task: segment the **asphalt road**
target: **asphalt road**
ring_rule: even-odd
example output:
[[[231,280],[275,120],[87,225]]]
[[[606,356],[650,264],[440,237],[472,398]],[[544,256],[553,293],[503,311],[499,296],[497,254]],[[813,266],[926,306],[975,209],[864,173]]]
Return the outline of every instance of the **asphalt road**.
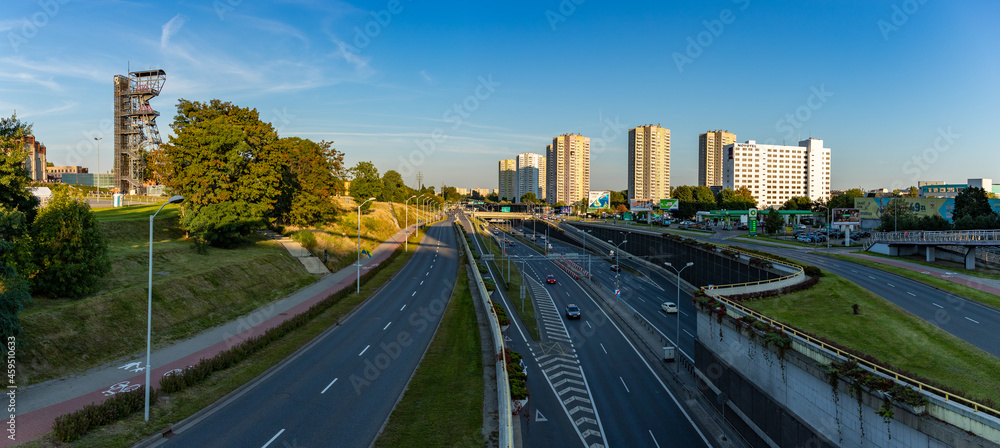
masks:
[[[578,361],[585,377],[585,386],[589,391],[602,431],[602,438],[606,446],[707,446],[707,441],[676,402],[665,386],[601,307],[567,274],[547,259],[527,259],[526,275],[544,285],[546,275],[555,275],[557,284],[544,286],[549,297],[535,297],[536,301],[551,300],[560,314],[569,303],[577,304],[582,310],[582,319],[569,321],[561,317],[571,341],[572,353]],[[517,242],[514,247],[507,247],[515,256],[540,258],[538,253]],[[539,403],[532,406],[548,417],[564,410],[559,408],[542,408],[546,403]],[[529,369],[529,389],[534,399],[540,388],[535,385]],[[545,424],[533,422],[532,431]],[[527,446],[551,446],[535,445],[529,438]],[[542,350],[548,341],[543,335]],[[582,443],[578,437],[575,443]]]
[[[415,249],[415,254],[396,276],[337,326],[331,328],[277,366],[191,423],[174,429],[175,435],[154,446],[198,447],[275,447],[304,446],[367,447],[371,445],[405,388],[432,338],[455,284],[458,260],[455,237],[451,222],[447,221],[429,227],[427,236]]]

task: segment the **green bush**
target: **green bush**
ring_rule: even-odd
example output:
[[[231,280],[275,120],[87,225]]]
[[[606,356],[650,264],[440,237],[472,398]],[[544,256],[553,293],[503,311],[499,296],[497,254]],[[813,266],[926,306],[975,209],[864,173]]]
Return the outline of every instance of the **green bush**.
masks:
[[[145,405],[145,387],[140,387],[135,390],[116,394],[99,404],[91,404],[78,411],[57,417],[53,424],[53,432],[56,438],[63,442],[70,442],[80,438],[92,429],[115,422],[143,409]],[[156,402],[160,392],[154,389],[150,394],[150,405]]]
[[[292,237],[293,240],[300,243],[304,247],[309,250],[314,249],[317,245],[317,241],[312,231],[311,230],[303,229],[293,234]]]
[[[810,277],[818,277],[823,276],[822,270],[816,266],[810,265],[804,265],[803,268],[805,274]]]

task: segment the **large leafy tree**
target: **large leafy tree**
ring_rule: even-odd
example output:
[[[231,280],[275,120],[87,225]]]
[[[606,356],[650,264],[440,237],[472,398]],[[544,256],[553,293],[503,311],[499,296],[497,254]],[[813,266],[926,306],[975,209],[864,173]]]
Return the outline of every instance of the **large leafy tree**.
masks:
[[[4,205],[0,205],[0,337],[20,336],[22,329],[18,314],[24,307],[32,301],[29,282],[22,273],[24,264],[30,264],[28,249],[28,229],[27,220],[24,213]]]
[[[801,196],[797,196],[791,198],[782,205],[781,210],[801,210],[808,211],[813,209],[816,205],[807,197]]]
[[[984,229],[993,229],[1000,228],[1000,217],[992,209],[989,203],[988,195],[984,189],[977,187],[968,187],[955,196],[955,207],[953,213],[953,220],[955,224],[955,228],[961,230]]]
[[[722,189],[717,197],[717,204],[721,209],[732,210],[746,210],[756,206],[756,199],[754,199],[749,189],[745,187],[741,187],[735,191],[728,189]]]
[[[328,222],[335,217],[335,209],[328,198],[334,195],[342,180],[334,174],[343,170],[343,154],[332,148],[332,142],[321,141],[317,143],[307,139],[289,137],[280,139],[276,144],[277,150],[285,159],[282,164],[282,174],[281,195],[277,203],[275,211],[279,221],[299,226],[304,226]]]
[[[408,192],[412,191],[405,184],[400,173],[394,170],[387,170],[382,176],[382,190],[378,199],[381,201],[403,203],[411,194]]]
[[[57,191],[46,206],[41,209],[31,228],[31,237],[33,241],[33,260],[39,270],[32,280],[34,291],[47,296],[77,298],[93,292],[99,288],[101,279],[111,268],[106,243],[88,203],[71,198],[63,191]]]
[[[29,223],[33,221],[39,201],[27,190],[31,180],[25,165],[25,159],[29,155],[23,144],[23,139],[32,135],[32,125],[18,119],[15,112],[11,117],[0,118],[0,205],[11,207],[24,213]]]
[[[768,213],[764,215],[764,227],[767,233],[772,234],[781,231],[785,224],[784,217],[779,214],[772,206]]]
[[[827,206],[832,209],[843,208],[855,208],[855,203],[854,198],[863,197],[864,193],[859,189],[850,189],[843,193],[833,197],[828,201]]]
[[[200,240],[218,247],[232,247],[245,240],[246,236],[263,225],[267,218],[277,218],[276,206],[282,193],[281,188],[284,158],[277,150],[277,135],[271,124],[261,121],[256,110],[213,99],[210,103],[194,102],[182,99],[178,103],[176,116],[171,126],[175,134],[164,148],[168,171],[164,178],[173,192],[184,196],[182,224]]]
[[[370,198],[381,198],[383,190],[383,184],[377,168],[372,162],[366,161],[362,161],[350,170],[352,177],[350,188],[350,193],[359,205]],[[370,207],[370,203],[363,206],[365,210]]]
[[[910,203],[904,197],[895,197],[889,201],[881,216],[881,229],[885,231],[906,230],[914,230],[920,228],[920,220],[917,216],[916,212],[912,210]]]
[[[520,202],[527,203],[537,203],[539,202],[535,194],[536,193],[528,192],[521,196],[520,201]]]

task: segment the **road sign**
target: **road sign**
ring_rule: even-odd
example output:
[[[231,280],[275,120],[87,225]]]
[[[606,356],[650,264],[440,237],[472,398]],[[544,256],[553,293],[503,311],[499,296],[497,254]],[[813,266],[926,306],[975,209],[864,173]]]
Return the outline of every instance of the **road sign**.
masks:
[[[755,219],[757,218],[758,210],[755,208],[750,208],[748,211],[749,218],[751,219]]]
[[[615,297],[620,297],[621,290],[619,289],[615,289]]]
[[[511,210],[511,208],[509,207],[501,207],[501,212],[504,213],[509,213]]]

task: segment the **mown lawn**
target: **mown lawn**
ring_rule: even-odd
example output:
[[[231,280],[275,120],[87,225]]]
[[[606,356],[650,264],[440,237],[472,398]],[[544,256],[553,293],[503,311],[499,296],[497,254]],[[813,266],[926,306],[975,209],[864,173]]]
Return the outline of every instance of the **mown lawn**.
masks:
[[[971,345],[843,278],[827,273],[817,286],[807,290],[771,298],[746,302],[747,306],[775,319],[853,349],[866,353],[886,363],[908,371],[955,390],[965,391],[970,399],[990,399],[1000,404],[1000,383],[997,372],[1000,372],[1000,359]],[[853,315],[852,304],[860,305],[860,315]]]

